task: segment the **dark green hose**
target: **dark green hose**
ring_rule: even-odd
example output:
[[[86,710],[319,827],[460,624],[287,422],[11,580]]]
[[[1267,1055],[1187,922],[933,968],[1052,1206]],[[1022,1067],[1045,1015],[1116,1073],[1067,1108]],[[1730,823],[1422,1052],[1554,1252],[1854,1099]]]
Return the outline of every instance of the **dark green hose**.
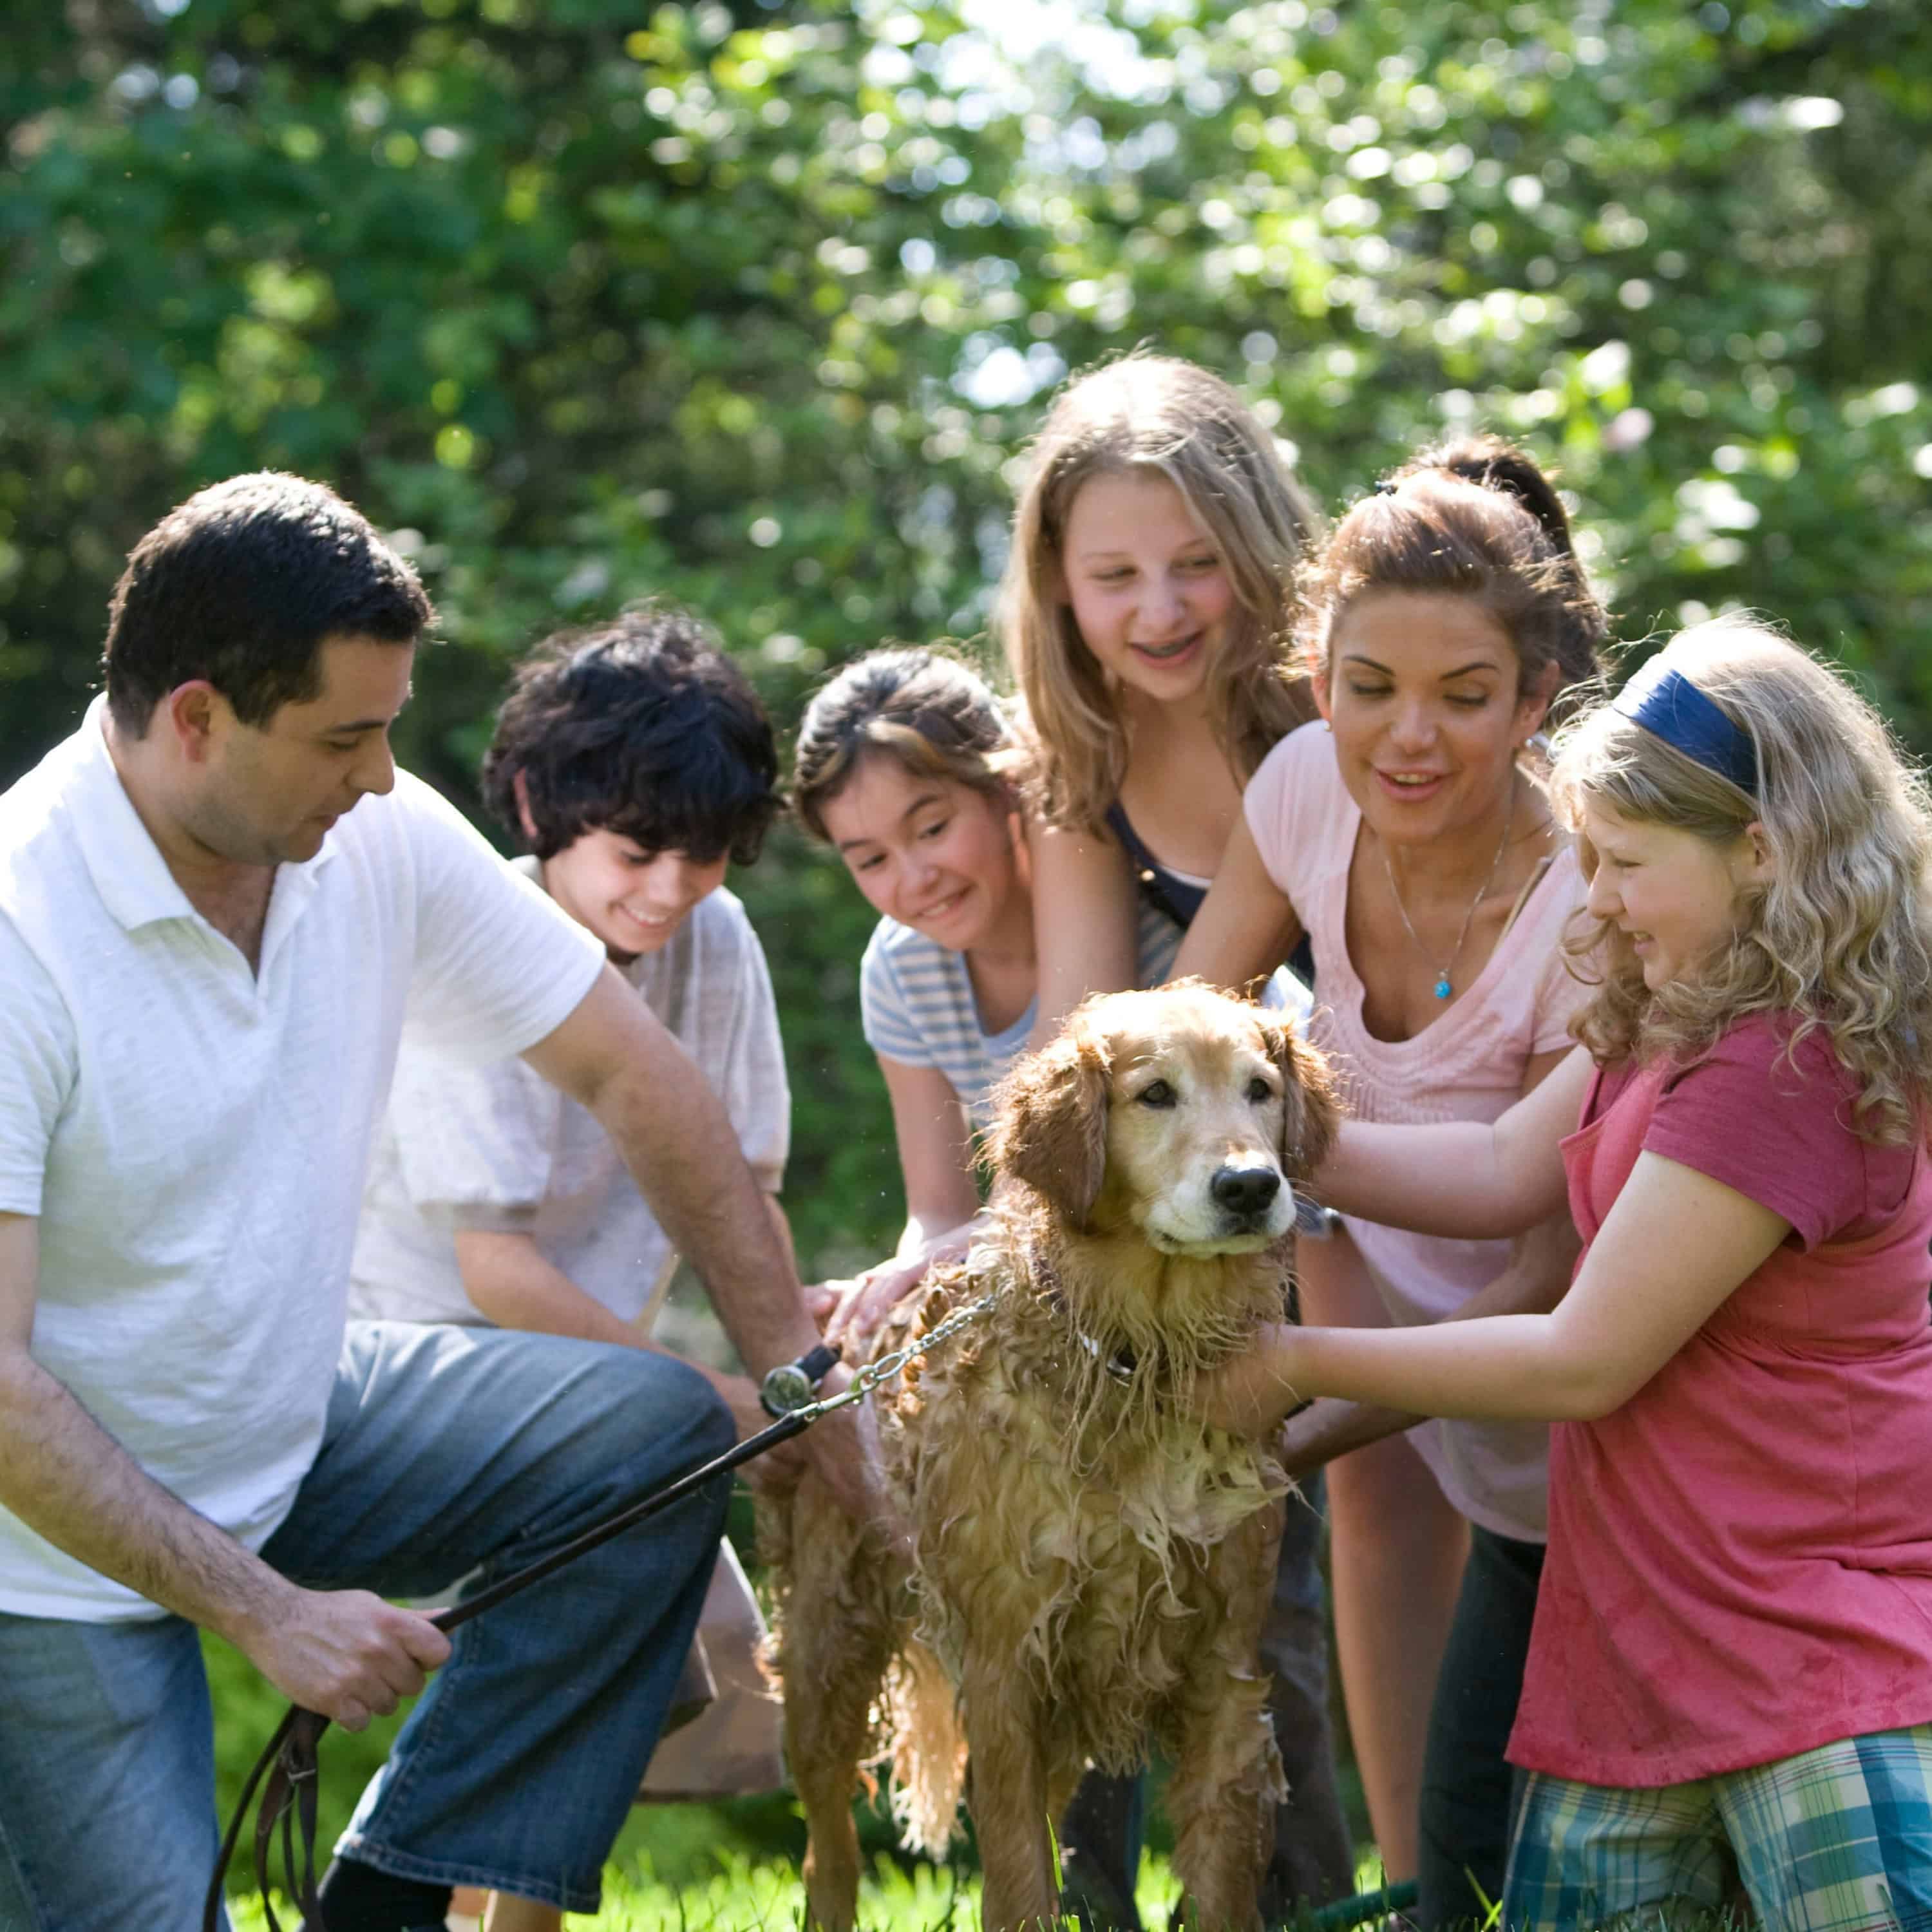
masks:
[[[1415,1882],[1411,1880],[1335,1901],[1315,1911],[1309,1923],[1319,1932],[1341,1932],[1389,1912],[1404,1910],[1415,1904],[1418,1891]]]

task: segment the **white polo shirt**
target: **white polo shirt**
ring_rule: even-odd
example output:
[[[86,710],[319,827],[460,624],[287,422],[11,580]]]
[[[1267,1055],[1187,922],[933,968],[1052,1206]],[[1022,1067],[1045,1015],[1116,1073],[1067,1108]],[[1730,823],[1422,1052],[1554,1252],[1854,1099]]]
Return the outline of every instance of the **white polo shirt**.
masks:
[[[0,1210],[38,1217],[39,1282],[32,1352],[150,1474],[250,1549],[259,1548],[283,1519],[318,1448],[345,1322],[348,1271],[368,1154],[387,1093],[406,1011],[416,1036],[467,1060],[519,1053],[555,1029],[584,996],[602,965],[596,941],[502,862],[449,805],[406,773],[388,796],[365,798],[331,830],[316,858],[277,868],[256,969],[189,903],[131,806],[107,752],[98,701],[76,734],[0,798]],[[65,1555],[0,1508],[0,1611],[105,1622],[160,1615],[153,1604]]]

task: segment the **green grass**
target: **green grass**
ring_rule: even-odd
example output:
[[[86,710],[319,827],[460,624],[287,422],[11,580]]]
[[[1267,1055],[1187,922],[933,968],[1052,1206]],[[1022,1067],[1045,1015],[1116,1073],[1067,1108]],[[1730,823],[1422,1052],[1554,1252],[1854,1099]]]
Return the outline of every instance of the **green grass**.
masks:
[[[633,1808],[606,1866],[604,1908],[593,1917],[572,1916],[570,1932],[616,1932],[661,1927],[683,1932],[788,1932],[802,1922],[802,1889],[797,1876],[806,1840],[797,1804],[783,1794],[712,1804],[655,1804]],[[938,1868],[897,1852],[894,1827],[881,1804],[861,1813],[861,1844],[872,1866],[862,1893],[861,1927],[882,1932],[940,1932],[940,1928],[977,1928],[978,1880],[968,1840],[952,1868]],[[286,1702],[236,1652],[210,1636],[203,1643],[215,1714],[218,1804],[225,1826],[248,1770],[284,1714]],[[364,1786],[385,1758],[406,1710],[353,1735],[332,1728],[320,1744],[317,1862],[325,1862]],[[1159,1805],[1151,1806],[1139,1898],[1144,1921],[1150,1928],[1166,1926],[1179,1890],[1166,1858],[1172,1845]],[[238,1932],[266,1932],[255,1892],[251,1823],[230,1880],[230,1908]],[[1359,1837],[1366,1834],[1358,1786],[1345,1754],[1341,1767],[1343,1796]],[[1358,1889],[1378,1885],[1381,1874],[1372,1844],[1362,1845]],[[748,1520],[734,1520],[734,1535],[748,1534]],[[296,1916],[277,1906],[285,1927]]]
[[[620,1856],[606,1868],[603,1908],[593,1917],[571,1916],[569,1932],[794,1932],[803,1924],[803,1894],[795,1862],[783,1860],[755,1861],[735,1852],[727,1856],[706,1876],[673,1883],[658,1876],[648,1858],[628,1864]],[[908,1866],[881,1854],[862,1886],[859,1922],[862,1932],[978,1932],[979,1880],[976,1874],[922,1864]],[[1166,1926],[1179,1890],[1166,1858],[1154,1855],[1144,1861],[1138,1896],[1143,1922],[1151,1930]],[[266,1922],[253,1897],[230,1900],[237,1932],[263,1932]],[[1358,1876],[1363,1889],[1379,1882],[1373,1863],[1365,1862]]]
[[[607,1868],[603,1907],[594,1917],[570,1916],[571,1932],[791,1932],[803,1923],[803,1894],[795,1864],[777,1860],[754,1862],[737,1853],[706,1877],[674,1884],[658,1876],[648,1861],[626,1870],[617,1859]],[[862,1886],[860,1923],[868,1932],[942,1932],[942,1928],[977,1929],[978,1877],[926,1864],[908,1870],[888,1858],[881,1858]],[[237,1932],[260,1932],[266,1924],[256,1901],[231,1900]]]

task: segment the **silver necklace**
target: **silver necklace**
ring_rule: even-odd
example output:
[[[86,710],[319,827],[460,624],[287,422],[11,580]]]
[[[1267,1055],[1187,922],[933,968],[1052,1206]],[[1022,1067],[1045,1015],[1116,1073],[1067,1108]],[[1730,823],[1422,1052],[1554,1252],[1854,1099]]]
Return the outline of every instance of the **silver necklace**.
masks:
[[[1492,884],[1506,850],[1513,823],[1515,789],[1513,778],[1504,827],[1492,865],[1463,919],[1454,947],[1437,974],[1432,990],[1437,1000],[1448,1000],[1455,991],[1449,975],[1466,943],[1476,910]],[[1391,895],[1405,928],[1418,954],[1426,962],[1429,956],[1407,912],[1394,874],[1386,842],[1383,843],[1382,856]]]

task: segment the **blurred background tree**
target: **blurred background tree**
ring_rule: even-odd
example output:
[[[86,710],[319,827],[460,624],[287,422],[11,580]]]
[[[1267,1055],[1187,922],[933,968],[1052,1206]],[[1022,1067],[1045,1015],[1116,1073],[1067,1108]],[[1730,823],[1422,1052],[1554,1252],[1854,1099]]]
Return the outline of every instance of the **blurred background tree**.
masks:
[[[1514,434],[1559,466],[1630,638],[1737,602],[1763,608],[1858,668],[1910,741],[1932,744],[1932,400],[1918,386],[1932,291],[1932,20],[1910,0],[1572,0],[1418,6],[1166,0],[645,4],[622,0],[13,0],[0,87],[0,780],[73,725],[93,685],[106,597],[127,548],[174,501],[225,473],[278,466],[328,479],[363,506],[418,563],[443,614],[400,735],[406,759],[465,805],[507,661],[537,635],[652,592],[687,600],[717,622],[787,724],[825,670],[881,639],[979,635],[1004,548],[1014,458],[1064,374],[1141,342],[1198,358],[1242,385],[1329,504],[1346,502],[1419,440],[1468,424]],[[779,984],[797,1108],[790,1198],[808,1268],[830,1273],[889,1244],[901,1213],[888,1115],[856,1024],[856,963],[870,917],[840,872],[789,836],[738,884],[765,936]]]

